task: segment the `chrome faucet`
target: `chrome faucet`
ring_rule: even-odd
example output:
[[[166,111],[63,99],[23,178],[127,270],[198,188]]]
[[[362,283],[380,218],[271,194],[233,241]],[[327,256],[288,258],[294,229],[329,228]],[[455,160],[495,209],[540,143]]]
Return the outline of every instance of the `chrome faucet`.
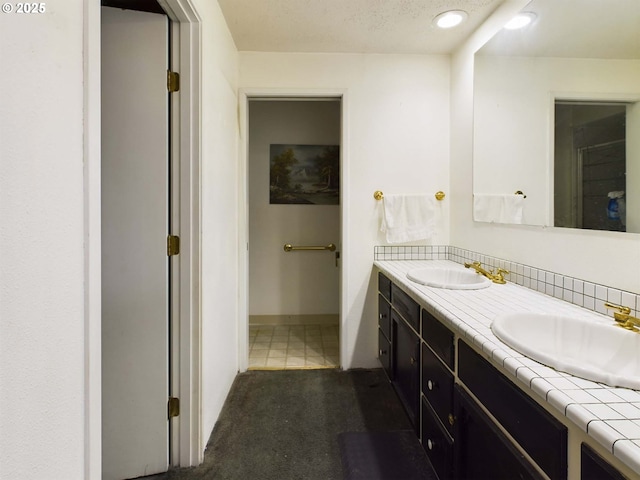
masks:
[[[614,318],[617,323],[615,325],[619,326],[628,330],[635,332],[640,332],[640,329],[637,328],[640,327],[640,318],[638,318],[631,316],[631,311],[630,307],[623,306],[614,304],[608,302],[604,302],[604,306],[608,309],[614,310]]]
[[[511,273],[505,269],[499,268],[494,272],[493,270],[489,271],[485,270],[481,265],[480,261],[475,261],[473,262],[464,264],[465,268],[473,268],[477,273],[482,275],[489,279],[493,282],[499,284],[505,284],[506,280],[504,279],[504,275]]]

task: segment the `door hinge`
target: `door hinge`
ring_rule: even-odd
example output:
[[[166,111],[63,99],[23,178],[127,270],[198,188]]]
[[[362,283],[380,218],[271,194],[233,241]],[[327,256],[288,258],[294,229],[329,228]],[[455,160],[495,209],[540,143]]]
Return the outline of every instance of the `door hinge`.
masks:
[[[168,418],[171,418],[179,416],[180,412],[180,405],[179,398],[175,397],[169,397],[168,402]]]
[[[169,92],[175,92],[179,91],[180,85],[180,78],[179,73],[168,70],[167,71],[167,88]]]
[[[179,236],[172,235],[168,235],[167,238],[167,256],[171,256],[178,255],[180,252],[180,240]]]

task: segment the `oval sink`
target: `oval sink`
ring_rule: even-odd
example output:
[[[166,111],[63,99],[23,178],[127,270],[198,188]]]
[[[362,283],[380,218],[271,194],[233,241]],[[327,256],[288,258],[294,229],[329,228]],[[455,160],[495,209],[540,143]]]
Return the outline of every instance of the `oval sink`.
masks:
[[[485,277],[471,270],[442,267],[426,267],[412,270],[407,273],[407,278],[410,280],[420,284],[433,287],[447,289],[463,289],[468,290],[485,288],[491,285],[491,281]]]
[[[628,331],[612,324],[600,323],[559,315],[524,313],[509,313],[496,318],[490,327],[498,338],[517,351],[534,360],[558,370],[590,380],[613,386],[640,389],[640,334]]]

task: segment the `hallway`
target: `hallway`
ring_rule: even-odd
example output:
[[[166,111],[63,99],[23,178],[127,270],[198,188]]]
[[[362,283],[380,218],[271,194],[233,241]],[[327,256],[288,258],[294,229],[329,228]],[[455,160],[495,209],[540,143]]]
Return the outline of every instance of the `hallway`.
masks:
[[[172,470],[165,474],[146,478],[152,480],[338,480],[344,478],[338,436],[344,432],[405,432],[411,428],[404,412],[382,369],[341,371],[334,369],[295,371],[250,371],[238,375],[230,392],[206,449],[204,463],[198,467]],[[416,439],[413,449],[426,457]],[[423,470],[421,475],[413,478],[432,478]]]

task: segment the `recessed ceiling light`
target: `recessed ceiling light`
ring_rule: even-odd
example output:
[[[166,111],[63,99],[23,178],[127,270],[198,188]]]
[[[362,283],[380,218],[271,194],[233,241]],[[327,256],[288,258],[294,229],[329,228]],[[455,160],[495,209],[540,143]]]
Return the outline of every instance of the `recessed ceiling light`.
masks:
[[[525,27],[531,23],[535,20],[536,14],[532,12],[521,12],[511,19],[504,27],[505,28],[511,30],[519,29]]]
[[[433,20],[433,24],[440,28],[445,29],[454,27],[458,25],[464,21],[468,16],[467,12],[460,10],[452,10],[438,14]]]

